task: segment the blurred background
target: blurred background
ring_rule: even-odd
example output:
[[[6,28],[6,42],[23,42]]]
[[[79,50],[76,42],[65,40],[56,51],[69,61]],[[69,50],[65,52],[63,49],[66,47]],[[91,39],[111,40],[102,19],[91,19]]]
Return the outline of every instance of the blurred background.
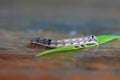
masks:
[[[120,30],[120,0],[76,0],[0,0],[0,31],[16,31],[34,33],[46,33],[51,34],[49,33],[68,34],[74,35],[79,34],[120,34],[119,32]]]
[[[110,80],[120,80],[120,44],[119,40],[114,40],[108,43],[95,47],[82,50],[71,51],[45,55],[39,58],[35,58],[34,55],[38,53],[47,50],[43,48],[29,47],[31,38],[38,37],[43,37],[59,39],[77,37],[94,34],[95,35],[109,34],[113,34],[120,35],[120,0],[0,0],[0,80],[56,80]]]

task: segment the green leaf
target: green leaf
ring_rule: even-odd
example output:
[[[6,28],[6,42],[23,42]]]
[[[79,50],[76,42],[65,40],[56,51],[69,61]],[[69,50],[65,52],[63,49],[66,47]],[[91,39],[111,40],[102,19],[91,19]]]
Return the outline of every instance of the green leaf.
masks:
[[[46,54],[49,54],[61,52],[69,51],[81,49],[88,48],[96,46],[94,43],[93,45],[89,45],[86,47],[82,47],[76,46],[78,47],[72,46],[68,46],[60,48],[53,49],[42,52],[35,55],[35,57],[39,57]],[[120,36],[112,35],[99,35],[98,37],[97,35],[98,43],[99,45],[103,44],[107,42],[111,41],[115,39],[119,39],[120,41]]]

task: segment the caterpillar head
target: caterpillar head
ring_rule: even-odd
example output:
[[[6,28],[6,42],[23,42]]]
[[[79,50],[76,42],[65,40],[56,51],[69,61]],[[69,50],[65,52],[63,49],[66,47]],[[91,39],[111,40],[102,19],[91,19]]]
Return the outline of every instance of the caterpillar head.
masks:
[[[98,41],[96,36],[95,35],[91,35],[87,37],[87,44],[94,44],[98,45]]]

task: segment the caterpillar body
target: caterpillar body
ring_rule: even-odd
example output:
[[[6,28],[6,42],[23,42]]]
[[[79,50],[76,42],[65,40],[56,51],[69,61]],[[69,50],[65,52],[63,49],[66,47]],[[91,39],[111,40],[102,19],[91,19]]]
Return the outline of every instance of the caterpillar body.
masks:
[[[35,38],[31,39],[31,44],[34,45],[45,47],[52,48],[56,48],[68,46],[72,45],[75,46],[86,46],[87,45],[94,44],[98,45],[98,41],[96,36],[92,35],[88,36],[86,36],[75,38],[71,38],[67,39],[57,40],[45,38]]]

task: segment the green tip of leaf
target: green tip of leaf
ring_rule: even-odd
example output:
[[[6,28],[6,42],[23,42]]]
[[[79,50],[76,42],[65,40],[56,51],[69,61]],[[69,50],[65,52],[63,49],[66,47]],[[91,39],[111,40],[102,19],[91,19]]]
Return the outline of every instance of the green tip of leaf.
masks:
[[[98,38],[98,43],[101,44],[111,41],[118,38],[118,36],[114,35],[101,35],[96,37]]]
[[[92,47],[97,46],[93,44],[94,45],[89,45],[86,47],[82,47],[76,46],[78,47],[72,46],[68,46],[60,48],[53,49],[39,53],[35,55],[35,57],[39,57],[45,55],[46,54],[50,54],[60,52],[68,51],[82,49]],[[97,36],[98,42],[99,46],[100,45],[113,40],[115,39],[119,39],[120,41],[120,36],[112,35],[99,35],[101,36]]]

